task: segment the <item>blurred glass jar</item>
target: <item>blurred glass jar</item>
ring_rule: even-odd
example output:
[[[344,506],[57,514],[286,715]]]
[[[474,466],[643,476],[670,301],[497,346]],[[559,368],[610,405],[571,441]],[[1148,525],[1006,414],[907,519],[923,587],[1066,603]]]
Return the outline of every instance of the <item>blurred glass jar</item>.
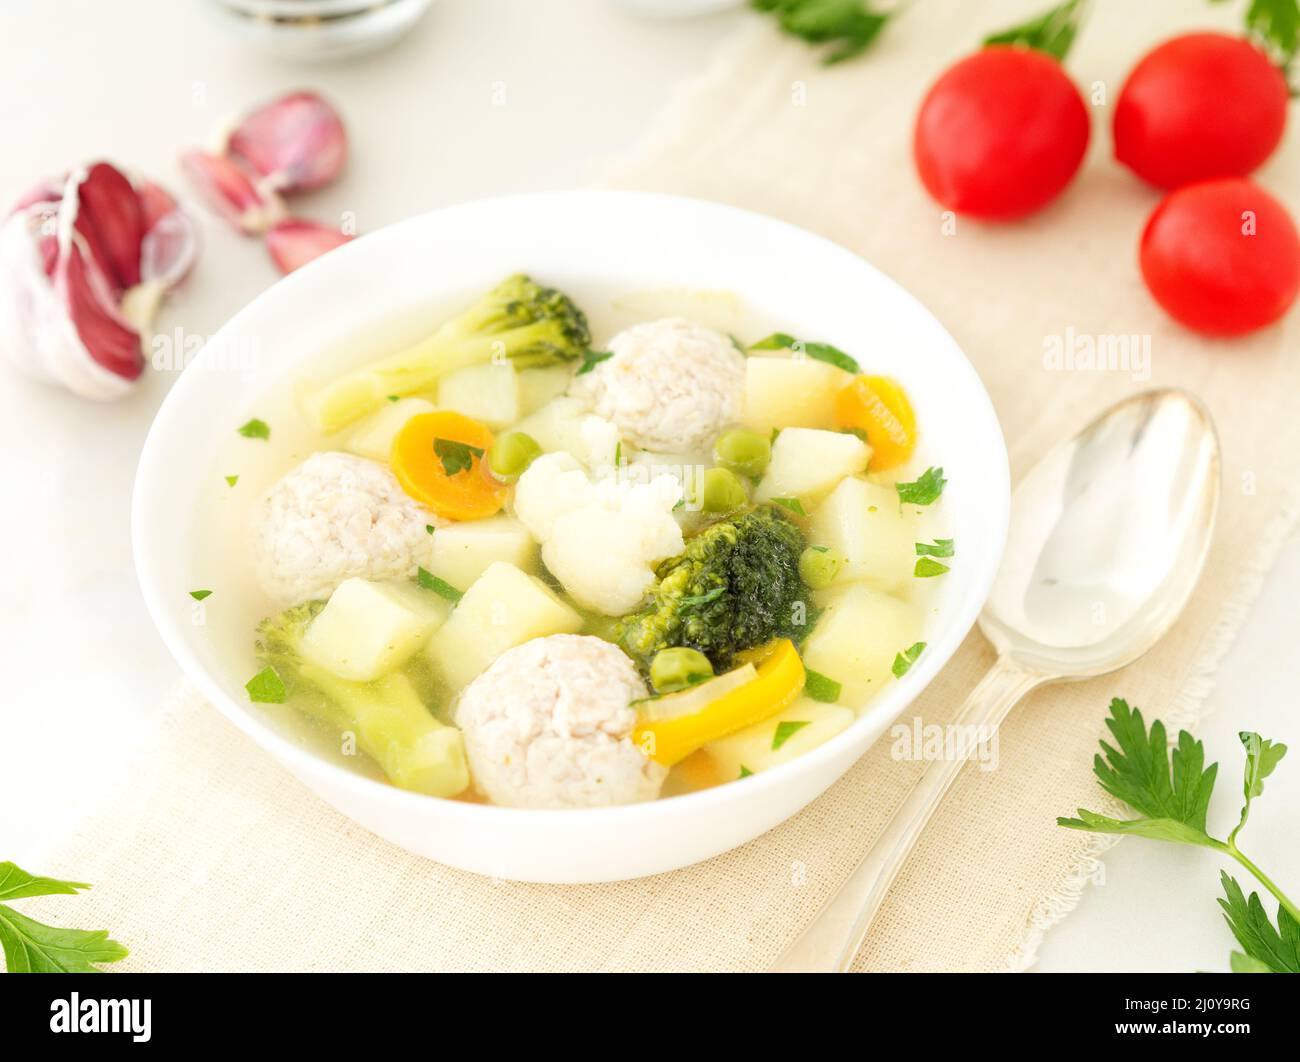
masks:
[[[209,0],[229,23],[245,36],[282,57],[303,60],[327,60],[352,57],[386,47],[408,32],[430,7],[434,0]]]

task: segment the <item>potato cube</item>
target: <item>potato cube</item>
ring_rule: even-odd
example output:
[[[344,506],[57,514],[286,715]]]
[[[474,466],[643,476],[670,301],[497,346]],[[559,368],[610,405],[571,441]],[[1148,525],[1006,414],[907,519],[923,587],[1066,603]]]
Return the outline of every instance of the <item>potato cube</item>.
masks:
[[[438,407],[458,412],[475,419],[495,429],[514,423],[520,416],[520,396],[518,378],[513,365],[489,363],[467,367],[453,372],[438,380]]]
[[[851,376],[840,369],[821,361],[805,357],[768,356],[752,355],[747,359],[742,421],[745,426],[765,434],[776,428],[800,427],[828,429],[835,425],[835,399],[837,391],[851,380]]]
[[[571,365],[557,365],[547,367],[526,369],[519,371],[518,376],[520,399],[520,416],[528,416],[566,391],[575,374]]]
[[[581,432],[581,422],[588,414],[583,402],[575,398],[562,395],[555,398],[515,425],[514,430],[525,432],[536,440],[545,452],[567,451],[581,458],[585,455],[586,447]]]
[[[829,493],[844,477],[865,471],[871,448],[854,434],[803,428],[788,428],[781,431],[772,447],[771,459],[755,496],[760,501],[786,497],[801,499],[805,505],[814,504]]]
[[[366,418],[349,436],[344,445],[346,450],[357,455],[386,463],[390,458],[394,439],[408,419],[416,415],[431,412],[436,408],[430,401],[416,397],[410,397],[387,403],[383,408]]]
[[[576,633],[582,626],[583,618],[542,582],[509,563],[498,561],[491,564],[468,589],[448,620],[429,641],[428,652],[432,664],[454,689],[461,689],[486,668],[504,651],[531,639],[559,633]]]
[[[849,708],[838,705],[820,703],[807,697],[801,697],[788,707],[767,719],[703,746],[712,759],[720,780],[730,781],[741,777],[746,772],[756,774],[784,763],[823,743],[846,729],[855,718],[854,712]]]
[[[846,559],[836,582],[862,581],[878,590],[894,592],[910,585],[916,558],[915,549],[918,533],[915,516],[904,512],[895,489],[854,477],[842,480],[826,500],[814,512],[808,528],[808,540],[812,544],[830,547]]]
[[[840,704],[858,708],[893,678],[892,667],[896,655],[918,641],[921,619],[913,606],[861,583],[852,583],[843,588],[834,590],[820,599],[826,606],[803,645],[803,659],[806,666],[842,684]]]
[[[523,524],[513,517],[500,515],[489,518],[450,524],[437,530],[432,537],[429,571],[458,589],[465,590],[495,561],[504,561],[526,572],[535,566],[538,547]]]
[[[408,582],[375,582],[353,577],[342,582],[302,637],[302,657],[339,677],[358,682],[370,682],[402,665],[426,644],[431,634],[446,620],[451,608],[444,600]]]

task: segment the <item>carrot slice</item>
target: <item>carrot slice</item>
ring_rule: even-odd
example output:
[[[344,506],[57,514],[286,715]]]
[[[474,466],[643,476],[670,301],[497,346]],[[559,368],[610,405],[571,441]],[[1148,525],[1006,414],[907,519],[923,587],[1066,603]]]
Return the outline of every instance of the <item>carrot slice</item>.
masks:
[[[872,470],[883,470],[901,465],[911,457],[916,441],[916,420],[904,389],[890,377],[860,375],[840,389],[836,397],[836,417],[839,427],[853,429],[864,433],[873,450],[869,465]]]
[[[490,475],[485,458],[493,442],[493,435],[486,426],[464,415],[449,411],[436,411],[410,417],[395,438],[390,459],[391,467],[405,492],[443,517],[454,520],[472,520],[490,516],[501,510],[509,488]]]

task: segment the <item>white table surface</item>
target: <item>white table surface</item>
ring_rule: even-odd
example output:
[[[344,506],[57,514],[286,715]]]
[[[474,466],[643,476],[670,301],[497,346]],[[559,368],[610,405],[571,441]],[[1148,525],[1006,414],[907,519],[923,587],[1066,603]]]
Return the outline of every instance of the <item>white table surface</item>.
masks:
[[[594,180],[637,141],[678,86],[701,69],[714,48],[754,17],[742,9],[687,21],[640,18],[605,0],[440,0],[411,36],[389,52],[342,67],[280,65],[221,29],[201,0],[136,0],[128,6],[91,0],[6,4],[0,14],[0,98],[8,100],[0,130],[0,203],[8,203],[37,178],[99,156],[122,162],[184,191],[174,161],[179,148],[207,143],[216,124],[242,107],[293,87],[315,86],[336,100],[350,125],[352,153],[346,178],[299,204],[302,213],[329,221],[353,210],[363,231],[448,203],[494,194],[572,186]],[[11,560],[0,605],[0,854],[41,872],[41,853],[90,805],[131,749],[179,672],[157,640],[138,592],[129,547],[129,496],[138,450],[171,379],[153,373],[127,401],[99,407],[8,374],[0,391],[0,451],[9,502],[0,525],[0,555]],[[1104,885],[1087,891],[1076,913],[1048,934],[1041,950],[1040,970],[1223,969],[1232,940],[1215,907],[1219,859],[1212,854],[1129,840],[1106,856]],[[1300,891],[1300,849],[1291,842],[1300,793],[1300,655],[1293,650],[1300,633],[1300,537],[1291,541],[1220,676],[1201,735],[1223,767],[1213,821],[1229,822],[1236,815],[1240,753],[1235,731],[1252,727],[1297,749],[1272,780],[1245,836],[1251,851],[1276,879]],[[203,215],[204,256],[189,283],[165,310],[157,329],[207,335],[277,277],[262,248]]]

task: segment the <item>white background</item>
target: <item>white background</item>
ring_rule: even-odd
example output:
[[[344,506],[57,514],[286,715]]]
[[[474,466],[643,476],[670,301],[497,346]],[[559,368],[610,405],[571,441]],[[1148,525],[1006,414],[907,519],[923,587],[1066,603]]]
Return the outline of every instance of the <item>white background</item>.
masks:
[[[349,125],[353,155],[341,183],[296,205],[302,214],[330,222],[351,210],[363,231],[445,204],[482,196],[593,183],[644,135],[677,88],[704,69],[713,50],[756,18],[742,9],[697,19],[655,20],[630,14],[605,0],[441,0],[411,36],[389,52],[344,66],[306,67],[278,63],[225,31],[200,0],[45,0],[5,4],[0,19],[0,203],[8,203],[38,178],[98,156],[129,165],[185,193],[174,161],[180,148],[207,144],[218,124],[245,106],[292,87],[316,87],[337,101]],[[5,373],[0,392],[0,449],[7,499],[0,527],[0,556],[6,558],[0,624],[0,852],[37,872],[69,872],[40,865],[41,854],[109,782],[179,673],[155,637],[135,584],[129,545],[129,496],[138,450],[171,378],[155,373],[124,403],[94,406]],[[1300,652],[1300,539],[1292,539],[1220,676],[1201,735],[1222,766],[1212,823],[1226,830],[1237,813],[1241,756],[1235,733],[1249,727],[1295,748],[1260,802],[1242,843],[1295,896],[1300,890],[1300,850],[1293,838],[1300,793]],[[1128,841],[1107,855],[1103,885],[1086,892],[1077,912],[1049,934],[1041,950],[1040,970],[1224,969],[1232,941],[1216,910],[1218,856],[1151,842]],[[199,268],[156,325],[160,331],[207,335],[277,276],[258,243],[235,235],[199,210],[205,244]]]

